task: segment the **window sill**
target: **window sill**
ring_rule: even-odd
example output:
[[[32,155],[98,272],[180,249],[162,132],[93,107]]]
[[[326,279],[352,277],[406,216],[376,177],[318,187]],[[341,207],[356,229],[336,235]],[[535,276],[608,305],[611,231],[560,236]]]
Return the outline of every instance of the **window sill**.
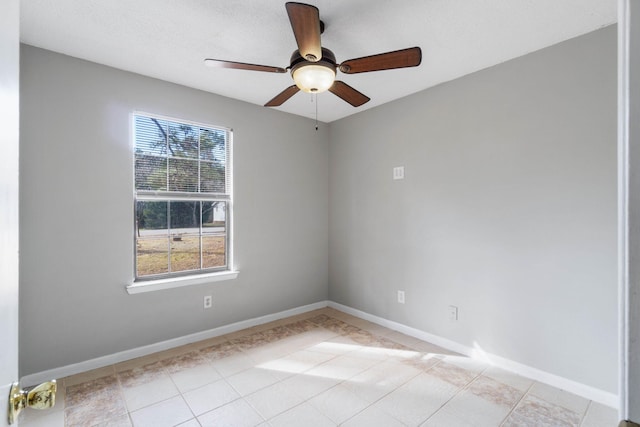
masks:
[[[219,272],[198,275],[178,277],[169,278],[154,280],[134,282],[133,284],[126,286],[126,289],[129,294],[134,294],[161,290],[208,283],[219,281],[230,280],[236,279],[240,271],[225,271]]]

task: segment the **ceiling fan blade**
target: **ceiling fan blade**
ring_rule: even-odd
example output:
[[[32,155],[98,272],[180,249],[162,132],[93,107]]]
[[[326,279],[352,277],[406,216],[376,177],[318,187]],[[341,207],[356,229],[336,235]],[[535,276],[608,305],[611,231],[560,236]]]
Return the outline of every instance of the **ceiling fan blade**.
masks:
[[[364,104],[370,100],[370,98],[353,88],[345,83],[341,81],[335,81],[333,85],[329,89],[330,93],[331,92],[356,108]]]
[[[348,60],[339,65],[339,69],[344,73],[351,74],[401,68],[418,66],[421,62],[422,56],[420,47],[413,47],[411,48],[385,53],[364,57]]]
[[[239,69],[244,70],[257,71],[268,72],[281,73],[285,73],[288,71],[286,69],[279,67],[252,64],[221,60],[208,58],[204,60],[206,66],[217,68]]]
[[[282,105],[286,101],[294,95],[300,90],[296,85],[292,85],[277,95],[263,106],[270,107],[274,107]]]
[[[301,3],[289,2],[285,5],[301,56],[311,62],[317,62],[322,58],[320,21],[318,8],[314,6]]]

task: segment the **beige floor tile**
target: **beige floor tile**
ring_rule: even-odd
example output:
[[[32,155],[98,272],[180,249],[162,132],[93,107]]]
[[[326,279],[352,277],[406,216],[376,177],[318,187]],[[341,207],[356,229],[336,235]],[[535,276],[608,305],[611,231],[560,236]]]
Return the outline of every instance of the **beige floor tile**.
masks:
[[[425,421],[458,392],[459,388],[436,377],[421,373],[389,394],[373,405],[378,408],[407,425],[418,425]]]
[[[488,368],[490,368],[488,364],[480,360],[473,359],[465,356],[451,355],[447,355],[442,358],[444,362],[457,367],[463,369],[476,375],[480,374]]]
[[[129,414],[125,414],[120,416],[116,417],[95,426],[93,427],[132,427],[133,425]]]
[[[619,420],[618,419],[618,411],[615,409],[595,402],[591,402],[580,427],[592,427],[611,426],[615,426]]]
[[[473,395],[491,403],[511,409],[518,403],[523,396],[524,392],[491,378],[481,375],[474,380],[465,391],[463,395]]]
[[[275,376],[280,379],[285,379],[290,376],[304,372],[333,359],[335,356],[331,354],[315,352],[306,350],[299,350],[284,357],[269,361],[258,365],[259,368],[269,371]]]
[[[534,381],[528,378],[519,375],[509,371],[505,370],[492,366],[490,366],[484,371],[482,375],[493,379],[517,389],[521,391],[526,392],[534,383]]]
[[[165,400],[180,394],[178,389],[168,375],[146,382],[129,386],[123,388],[123,393],[127,408],[131,412],[142,408]]]
[[[586,399],[571,393],[546,384],[535,382],[529,391],[529,394],[535,396],[548,402],[551,402],[562,407],[570,410],[578,414],[582,417],[585,413],[589,405],[589,401]]]
[[[370,403],[360,398],[348,388],[342,384],[340,384],[307,401],[333,422],[339,424],[352,417],[367,407]]]
[[[269,324],[273,326],[271,327],[277,327],[286,325],[288,323],[292,322],[292,317],[286,317],[270,322]]]
[[[368,403],[373,403],[394,390],[401,385],[420,374],[421,371],[409,365],[394,361],[386,361],[379,364],[375,365],[344,382],[344,386]]]
[[[281,340],[276,342],[270,343],[263,346],[251,349],[245,350],[245,354],[253,360],[257,364],[265,363],[277,359],[284,357],[296,351],[298,348],[292,348],[292,346],[284,340]]]
[[[228,341],[227,335],[220,335],[213,337],[200,341],[193,343],[194,349],[200,349],[221,343],[221,342]]]
[[[317,427],[333,427],[337,425],[315,408],[307,403],[302,403],[302,404],[288,410],[269,421],[269,424],[274,427],[289,427],[294,426]]]
[[[318,314],[331,313],[338,310],[335,309],[327,306],[328,307],[324,307],[314,310],[310,311],[306,313],[302,314],[303,316],[312,317]]]
[[[498,427],[500,424],[482,424],[481,422],[473,423],[458,417],[461,414],[452,413],[449,411],[441,409],[419,426],[422,427],[475,427],[479,426],[490,427]]]
[[[25,427],[64,427],[65,423],[64,411],[51,412],[47,411],[39,411],[30,409],[26,409],[20,417],[19,420],[20,426]]]
[[[107,376],[76,384],[65,388],[65,399],[64,404],[65,408],[74,407],[80,405],[91,405],[109,399],[121,400],[120,388],[117,377],[112,374]],[[58,410],[60,405],[56,404],[54,408]]]
[[[201,427],[201,425],[195,418],[180,424],[177,426],[175,427]]]
[[[285,338],[287,344],[293,349],[297,350],[306,348],[312,346],[329,339],[336,337],[336,334],[324,329],[319,328],[312,330]]]
[[[110,420],[118,417],[127,413],[127,408],[121,396],[109,395],[104,395],[99,398],[92,398],[92,400],[64,409],[65,425],[73,426],[78,425],[96,425],[103,424]]]
[[[194,414],[198,416],[222,406],[239,398],[239,394],[224,380],[219,381],[206,385],[202,387],[183,394],[184,398]]]
[[[346,321],[351,324],[361,329],[371,332],[370,329],[375,329],[375,328],[387,330],[388,332],[388,328],[384,328],[384,327],[364,319],[359,318],[354,316],[349,316],[347,320],[341,319]],[[335,310],[336,313],[340,313],[339,311]]]
[[[408,351],[410,352],[399,353],[399,357],[393,357],[393,359],[400,360],[405,362],[418,361],[420,360],[425,361],[432,361],[427,364],[430,366],[423,366],[424,369],[431,367],[434,363],[431,362],[442,362],[447,355],[436,353],[427,352],[415,350]]]
[[[216,381],[222,378],[222,377],[214,367],[209,364],[208,364],[187,368],[171,373],[170,376],[174,383],[181,393],[185,393],[186,392]]]
[[[310,343],[306,348],[306,350],[311,351],[330,354],[336,356],[345,355],[361,348],[362,346],[344,337],[333,337],[327,340],[316,340]]]
[[[281,384],[289,390],[298,395],[304,400],[307,400],[331,388],[340,383],[340,380],[324,377],[310,375],[306,373],[296,375],[292,376],[282,381]]]
[[[500,427],[574,427],[578,424],[570,424],[547,418],[543,416],[530,417],[517,413],[512,413],[505,421]]]
[[[270,370],[257,367],[253,367],[249,369],[234,375],[227,378],[227,381],[242,397],[253,393],[261,389],[271,385],[279,381],[279,380]]]
[[[267,420],[294,407],[303,402],[303,398],[294,390],[290,389],[281,383],[277,383],[245,397],[245,399],[259,414]]]
[[[255,361],[245,354],[243,353],[238,353],[224,358],[212,361],[211,364],[223,377],[227,377],[236,374],[252,367],[255,365]]]
[[[124,371],[127,371],[144,366],[150,365],[158,362],[163,355],[162,353],[155,353],[153,354],[133,359],[115,364],[113,367],[117,373]]]
[[[232,342],[241,350],[245,351],[249,349],[256,348],[260,347],[276,339],[276,337],[266,331],[258,331],[245,336],[233,339]]]
[[[162,363],[158,361],[148,364],[147,364],[130,369],[118,372],[117,376],[120,382],[123,387],[131,387],[140,385],[168,377],[167,373]]]
[[[441,410],[453,415],[466,425],[497,426],[508,416],[511,410],[518,400],[519,396],[514,398],[509,391],[506,396],[499,396],[498,399],[488,399],[477,395],[468,390],[464,390],[444,405]]]
[[[360,357],[382,361],[391,358],[399,359],[416,357],[418,353],[414,351],[404,350],[392,348],[387,348],[379,346],[362,346],[348,353],[354,357]]]
[[[166,372],[171,373],[177,372],[186,369],[209,364],[209,359],[204,356],[200,351],[193,349],[190,350],[192,351],[182,352],[160,360],[160,361]]]
[[[347,427],[405,427],[405,425],[388,414],[379,408],[374,406],[369,406],[364,410],[348,420],[340,426]],[[448,427],[453,427],[453,425],[449,425]]]
[[[395,342],[406,346],[413,349],[420,341],[419,339],[410,336],[397,331],[393,331],[385,335],[385,338],[389,339]]]
[[[214,361],[226,358],[235,355],[240,354],[241,350],[238,345],[235,344],[233,340],[225,340],[200,349],[199,352],[206,358],[211,361]]]
[[[309,370],[308,375],[320,376],[338,379],[339,380],[345,380],[354,376],[380,362],[375,360],[353,357],[348,354],[346,355],[338,356]]]
[[[350,337],[346,335],[342,334],[343,335],[337,335],[326,340],[325,343],[332,343],[337,345],[335,346],[342,349],[341,353],[343,354],[349,352],[354,351],[362,347],[364,345],[361,343],[356,341]]]
[[[394,360],[399,361],[405,364],[413,367],[421,371],[425,372],[429,370],[435,366],[443,361],[443,356],[441,355],[430,353],[424,353],[418,352],[414,357],[402,358],[393,358]]]
[[[246,328],[248,329],[244,329],[226,334],[219,337],[221,340],[217,341],[220,342],[229,341],[241,338],[246,336],[252,333],[252,328]],[[224,338],[223,340],[221,339]]]
[[[318,326],[318,325],[308,320],[298,320],[298,321],[287,323],[283,326],[287,329],[292,332],[293,336],[303,334],[307,332],[314,331],[319,332],[324,330]]]
[[[85,372],[75,375],[63,378],[60,382],[66,387],[67,387],[90,381],[95,379],[112,375],[115,373],[114,366],[110,365],[110,366],[105,367]]]
[[[163,360],[180,357],[182,355],[198,351],[200,347],[195,343],[188,344],[158,352],[153,355],[157,360]]]
[[[238,399],[234,401],[202,415],[197,418],[202,427],[254,427],[264,422],[264,419],[243,399]]]
[[[431,376],[437,377],[459,388],[463,387],[470,383],[479,375],[477,373],[446,362],[442,362],[435,365],[427,371]]]
[[[56,414],[61,412],[59,408],[64,407],[64,415],[65,423],[69,425],[78,425],[84,423],[89,423],[94,426],[103,423],[120,416],[127,414],[127,410],[116,375],[112,374],[107,376],[98,378],[81,383],[75,384],[65,388],[65,392],[66,396],[64,402],[57,402],[53,412]],[[95,375],[85,377],[86,379]]]
[[[423,341],[419,341],[414,344],[414,349],[423,353],[428,353],[440,355],[444,355],[461,356],[460,354],[443,348],[437,345],[427,342]]]
[[[579,414],[561,406],[546,401],[532,395],[527,395],[518,405],[505,422],[505,426],[533,425],[536,426],[578,426],[582,418]]]
[[[181,396],[177,396],[169,399],[141,409],[136,411],[131,412],[131,417],[134,427],[173,427],[190,419],[194,416]]]
[[[237,332],[238,336],[245,336],[253,334],[257,332],[261,332],[280,325],[277,322],[279,321],[273,321],[275,322],[270,322],[259,325],[254,326],[250,328],[240,331]]]

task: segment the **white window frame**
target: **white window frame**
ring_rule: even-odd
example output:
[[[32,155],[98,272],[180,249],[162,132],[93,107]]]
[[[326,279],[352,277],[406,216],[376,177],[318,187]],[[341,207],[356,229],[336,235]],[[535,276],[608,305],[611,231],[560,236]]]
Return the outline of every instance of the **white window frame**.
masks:
[[[238,275],[238,271],[234,269],[233,256],[233,130],[229,128],[140,111],[134,111],[130,117],[130,128],[133,165],[133,220],[134,264],[133,281],[126,286],[127,293],[132,294],[214,282],[218,281],[235,279]],[[225,208],[226,231],[225,242],[225,255],[226,265],[217,268],[191,270],[139,277],[137,276],[136,221],[136,206],[138,201],[222,201],[226,203]],[[226,196],[213,195],[212,193],[198,193],[143,190],[136,190],[135,177],[136,170],[135,161],[135,116],[143,116],[155,119],[205,128],[225,131],[227,136],[226,141],[226,147],[227,157],[225,167],[225,181],[227,185]]]

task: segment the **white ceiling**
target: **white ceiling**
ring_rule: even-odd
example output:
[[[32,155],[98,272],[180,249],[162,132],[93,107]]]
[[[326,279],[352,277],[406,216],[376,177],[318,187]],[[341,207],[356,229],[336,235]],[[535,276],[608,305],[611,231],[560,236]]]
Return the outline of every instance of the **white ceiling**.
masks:
[[[284,5],[284,0],[21,0],[21,38],[24,43],[107,65],[260,105],[265,103],[292,83],[290,75],[238,70],[208,68],[202,63],[206,57],[274,66],[287,67],[296,44]],[[338,78],[369,96],[372,101],[356,109],[328,92],[318,95],[318,119],[324,122],[330,122],[588,32],[617,22],[617,0],[306,0],[317,7],[326,26],[321,43],[334,52],[338,61],[415,46],[422,47],[423,59],[420,67],[351,75],[339,74]],[[316,110],[311,95],[300,92],[277,109],[290,113],[313,118]]]

